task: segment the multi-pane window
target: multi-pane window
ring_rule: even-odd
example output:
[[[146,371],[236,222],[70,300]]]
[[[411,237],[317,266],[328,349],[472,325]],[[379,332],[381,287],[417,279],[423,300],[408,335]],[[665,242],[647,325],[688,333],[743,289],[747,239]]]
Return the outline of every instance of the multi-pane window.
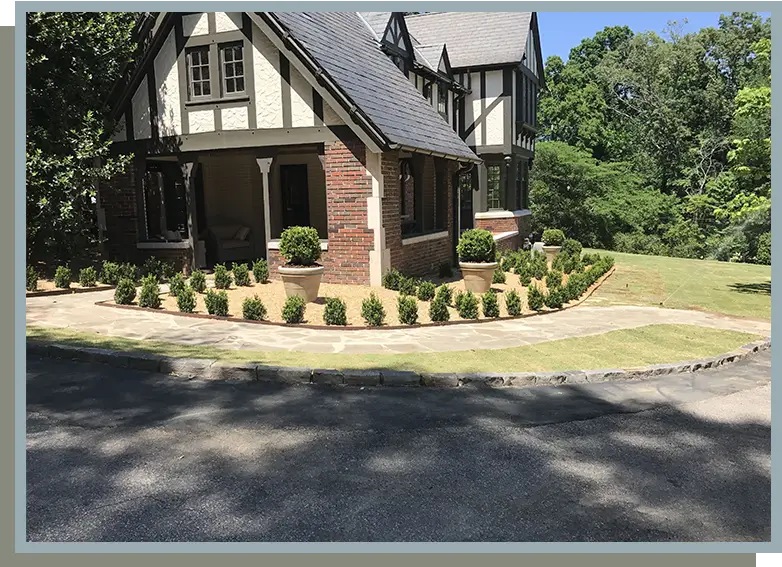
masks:
[[[144,180],[143,200],[145,213],[147,239],[153,241],[180,240],[188,237],[187,216],[185,189],[181,174],[176,164],[164,163],[152,163],[148,165]]]
[[[438,111],[447,121],[448,117],[448,91],[444,85],[438,85]]]
[[[487,168],[487,204],[489,210],[503,209],[501,185],[501,174],[500,165],[489,165]]]
[[[416,209],[416,187],[411,159],[402,159],[399,163],[400,203],[400,214],[402,226],[402,234],[404,235],[414,231],[416,227],[415,211]]]
[[[191,98],[207,97],[211,96],[211,91],[209,59],[209,50],[206,46],[189,50],[187,54],[189,86],[189,94]]]
[[[230,95],[245,92],[245,82],[243,52],[243,43],[235,43],[222,46],[220,50],[222,63],[222,73],[223,95]]]

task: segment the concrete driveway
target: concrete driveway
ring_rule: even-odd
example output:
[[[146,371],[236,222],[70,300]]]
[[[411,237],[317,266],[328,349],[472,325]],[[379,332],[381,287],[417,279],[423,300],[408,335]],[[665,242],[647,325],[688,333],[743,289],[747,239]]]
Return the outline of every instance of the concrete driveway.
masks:
[[[382,390],[207,382],[64,361],[28,360],[27,523],[29,541],[753,541],[770,540],[770,352],[743,362],[693,374],[670,376],[656,381],[522,389]]]

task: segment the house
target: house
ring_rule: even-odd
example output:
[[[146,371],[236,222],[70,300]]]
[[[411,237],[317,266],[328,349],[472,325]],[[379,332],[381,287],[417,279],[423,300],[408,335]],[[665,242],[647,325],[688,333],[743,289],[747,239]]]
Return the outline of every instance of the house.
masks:
[[[528,226],[527,173],[533,156],[534,104],[542,75],[535,14],[447,13],[405,16],[401,13],[166,12],[146,14],[137,25],[140,46],[137,60],[125,70],[111,97],[116,126],[112,147],[116,153],[133,153],[132,164],[98,191],[98,218],[112,258],[139,261],[150,255],[172,260],[187,270],[221,262],[267,258],[272,268],[280,264],[279,237],[286,226],[307,225],[318,229],[326,270],[324,281],[378,285],[390,266],[410,274],[424,274],[454,259],[459,231],[474,226],[489,228],[506,245],[517,245]],[[504,37],[479,42],[501,31]]]

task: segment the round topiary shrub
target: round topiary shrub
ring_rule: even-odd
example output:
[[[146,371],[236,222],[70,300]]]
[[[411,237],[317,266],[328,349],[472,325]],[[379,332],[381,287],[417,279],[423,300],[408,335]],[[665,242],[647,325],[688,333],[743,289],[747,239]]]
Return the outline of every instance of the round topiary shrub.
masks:
[[[527,291],[527,304],[529,308],[535,311],[540,311],[544,307],[545,303],[545,298],[542,292],[537,285],[531,285]]]
[[[37,270],[31,266],[27,266],[26,271],[26,290],[32,292],[37,290],[37,286],[39,277]]]
[[[521,313],[522,304],[521,306],[521,299],[518,293],[514,290],[508,290],[505,294],[505,300],[506,310],[509,316],[519,316]]]
[[[494,272],[492,279],[492,284],[503,284],[506,282],[506,278],[505,271],[501,268],[497,268]]]
[[[79,273],[79,283],[81,287],[96,287],[97,273],[93,267],[86,267],[81,269]]]
[[[445,301],[445,295],[437,294],[430,304],[429,315],[431,322],[444,322],[449,320],[450,316],[448,309],[448,302]]]
[[[482,229],[469,229],[462,233],[457,244],[457,253],[461,262],[482,263],[492,263],[496,261],[496,245],[493,236],[489,231]]]
[[[194,290],[183,282],[183,286],[178,292],[176,296],[177,306],[180,312],[187,313],[191,313],[195,310],[196,304],[196,296]]]
[[[363,300],[362,305],[362,317],[368,326],[380,326],[383,324],[386,314],[381,300],[372,292],[369,297]]]
[[[253,276],[256,282],[257,283],[264,284],[268,282],[269,277],[269,273],[268,262],[264,259],[259,259],[254,262],[252,268]]]
[[[184,288],[186,284],[183,275],[180,273],[175,273],[169,280],[169,294],[177,298]]]
[[[204,300],[208,315],[228,316],[229,303],[228,299],[227,292],[223,290],[215,292],[216,291],[210,289],[206,291]]]
[[[565,239],[561,246],[560,254],[576,257],[580,257],[582,252],[583,248],[580,242],[574,239]]]
[[[242,304],[242,315],[244,319],[260,321],[266,319],[267,314],[267,310],[261,299],[256,294],[252,297],[245,298]]]
[[[552,270],[545,276],[546,285],[548,289],[558,288],[562,285],[563,273],[558,270]]]
[[[418,317],[418,307],[415,298],[407,296],[401,295],[397,299],[398,315],[400,323],[407,325],[413,325],[417,323]]]
[[[390,268],[383,276],[382,280],[382,284],[384,288],[389,289],[395,291],[399,291],[401,282],[404,277],[398,270],[394,268]]]
[[[321,257],[321,250],[319,237],[316,229],[312,227],[293,226],[288,228],[283,231],[280,238],[279,249],[280,254],[286,261],[287,265],[292,266],[314,266]]]
[[[234,280],[237,286],[250,286],[251,284],[249,272],[249,268],[247,264],[241,263],[243,264],[233,264],[232,269]]]
[[[221,264],[217,264],[214,268],[214,274],[215,288],[220,289],[229,289],[232,283],[232,278],[225,265]]]
[[[496,292],[491,289],[483,294],[482,298],[483,310],[484,316],[488,318],[496,318],[500,316],[500,312],[499,303]]]
[[[99,281],[107,285],[116,286],[120,278],[120,266],[114,262],[104,261],[102,265]]]
[[[468,291],[465,293],[460,293],[455,301],[455,306],[460,318],[465,319],[477,319],[479,315],[478,302],[478,298],[474,295],[472,291]]]
[[[285,322],[291,324],[296,324],[304,322],[304,316],[306,308],[306,301],[302,298],[298,296],[289,296],[285,301],[282,312],[282,317]]]
[[[335,298],[326,298],[325,302],[325,306],[323,314],[323,319],[326,325],[347,326],[346,305],[342,299],[334,297]]]
[[[418,291],[417,296],[419,300],[426,301],[430,301],[435,295],[436,290],[436,286],[433,282],[427,281],[423,281],[418,287]]]
[[[66,289],[70,288],[72,276],[70,268],[63,266],[58,266],[55,271],[54,280],[55,285],[57,288]]]
[[[554,229],[550,228],[544,230],[542,238],[543,242],[546,246],[562,246],[565,240],[565,236],[563,231],[559,229]]]
[[[134,281],[127,278],[123,278],[118,281],[115,289],[114,298],[115,303],[121,305],[128,305],[132,304],[136,296],[136,287]]]
[[[203,272],[196,270],[190,277],[190,286],[195,292],[199,293],[203,293],[206,288],[206,280],[205,276]]]
[[[760,235],[757,242],[757,250],[755,259],[758,264],[771,265],[771,235],[769,231]]]
[[[139,268],[135,265],[130,263],[124,263],[119,265],[119,275],[120,279],[126,278],[130,280],[135,283],[139,281],[140,277],[140,272]]]
[[[142,279],[142,284],[139,296],[139,306],[146,308],[159,308],[161,304],[159,284],[155,274],[149,274]]]

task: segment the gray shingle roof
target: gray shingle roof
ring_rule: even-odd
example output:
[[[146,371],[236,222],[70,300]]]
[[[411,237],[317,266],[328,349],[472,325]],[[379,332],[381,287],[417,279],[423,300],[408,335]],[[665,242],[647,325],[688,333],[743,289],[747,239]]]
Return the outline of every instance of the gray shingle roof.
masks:
[[[381,50],[357,12],[274,12],[274,16],[308,52],[344,92],[356,104],[391,143],[475,161],[480,160],[387,56]]]
[[[405,16],[408,32],[422,44],[445,44],[452,68],[458,68],[493,64],[516,63],[521,61],[524,53],[532,16],[531,12],[439,12]]]
[[[392,12],[360,12],[361,17],[365,20],[379,38],[381,37],[391,17]]]
[[[436,72],[438,69],[444,46],[443,44],[438,44],[434,45],[418,45],[413,48],[416,53],[416,60],[430,69]]]

